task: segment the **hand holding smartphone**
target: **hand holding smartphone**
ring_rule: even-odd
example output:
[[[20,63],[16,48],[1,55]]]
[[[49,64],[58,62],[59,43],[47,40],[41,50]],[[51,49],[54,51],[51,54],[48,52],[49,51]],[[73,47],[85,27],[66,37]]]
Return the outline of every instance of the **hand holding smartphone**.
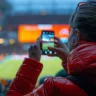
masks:
[[[43,55],[54,54],[55,54],[55,53],[49,50],[48,47],[54,47],[55,43],[54,45],[54,35],[55,35],[54,31],[45,31],[47,30],[44,31],[43,29],[41,37],[42,39],[42,46],[41,44],[42,53]]]

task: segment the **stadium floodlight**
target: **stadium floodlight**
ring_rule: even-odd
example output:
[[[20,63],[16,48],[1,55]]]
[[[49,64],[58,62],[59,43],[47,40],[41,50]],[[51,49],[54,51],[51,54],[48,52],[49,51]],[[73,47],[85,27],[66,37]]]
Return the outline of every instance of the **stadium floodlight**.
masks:
[[[0,44],[4,44],[5,40],[2,38],[0,38]]]
[[[9,44],[14,44],[15,42],[15,40],[14,39],[10,39],[9,42]]]

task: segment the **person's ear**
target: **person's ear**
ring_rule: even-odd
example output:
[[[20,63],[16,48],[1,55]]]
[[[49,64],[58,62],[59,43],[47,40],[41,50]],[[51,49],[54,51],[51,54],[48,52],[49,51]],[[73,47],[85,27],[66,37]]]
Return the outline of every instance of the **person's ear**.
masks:
[[[73,43],[76,43],[78,40],[78,36],[76,34],[73,39]]]
[[[73,44],[76,45],[77,45],[80,39],[80,34],[78,29],[76,29],[75,32],[73,39]]]

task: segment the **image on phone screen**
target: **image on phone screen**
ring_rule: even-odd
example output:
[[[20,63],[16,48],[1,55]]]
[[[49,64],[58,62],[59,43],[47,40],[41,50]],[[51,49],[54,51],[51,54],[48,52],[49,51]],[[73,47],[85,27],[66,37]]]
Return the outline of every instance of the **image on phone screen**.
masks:
[[[42,34],[42,39],[43,43],[42,46],[42,50],[43,54],[47,55],[48,54],[53,54],[53,52],[49,50],[48,51],[48,47],[54,47],[54,32],[52,31],[43,31]]]

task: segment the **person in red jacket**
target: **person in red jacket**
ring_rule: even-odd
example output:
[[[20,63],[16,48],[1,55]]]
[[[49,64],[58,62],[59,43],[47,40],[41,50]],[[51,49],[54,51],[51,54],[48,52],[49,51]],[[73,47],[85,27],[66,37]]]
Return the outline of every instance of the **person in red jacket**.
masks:
[[[40,42],[40,37],[37,41],[36,44],[34,44],[30,47],[29,52],[29,58],[26,58],[20,68],[16,75],[15,79],[13,80],[12,84],[11,84],[6,96],[96,96],[96,52],[96,2],[85,2],[83,3],[79,3],[77,8],[75,12],[72,16],[70,22],[71,30],[68,42],[69,44],[70,53],[68,52],[68,48],[65,46],[60,46],[64,48],[55,47],[57,48],[55,48],[49,47],[49,50],[51,50],[55,52],[57,52],[57,56],[60,57],[63,62],[63,67],[65,68],[69,75],[70,76],[65,78],[59,77],[48,77],[41,86],[36,89],[35,90],[35,85],[37,81],[38,77],[42,70],[43,66],[40,62],[41,55]],[[57,38],[57,45],[59,44]],[[71,76],[74,78],[69,78]],[[82,81],[82,84],[79,84],[81,83]],[[87,88],[84,87],[87,86]],[[94,94],[91,93],[94,92]]]

